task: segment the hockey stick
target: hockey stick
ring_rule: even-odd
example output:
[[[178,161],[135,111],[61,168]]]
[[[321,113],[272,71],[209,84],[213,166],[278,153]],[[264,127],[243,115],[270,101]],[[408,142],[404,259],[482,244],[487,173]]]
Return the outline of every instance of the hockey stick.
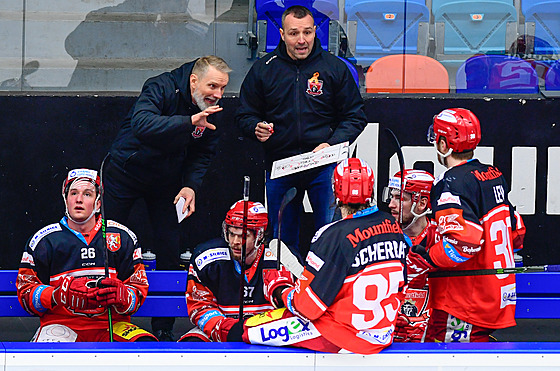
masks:
[[[284,210],[288,203],[293,200],[297,193],[297,189],[295,187],[291,187],[284,195],[278,212],[278,241],[282,242],[281,241],[281,229],[282,215]],[[281,250],[283,249],[278,249],[277,254],[277,270],[280,270],[281,256]]]
[[[106,233],[106,223],[104,206],[103,197],[104,193],[103,180],[103,170],[106,159],[110,156],[109,152],[104,158],[101,164],[99,173],[100,179],[100,185],[99,189],[100,195],[101,205],[100,209],[102,225],[101,224],[103,247],[104,265],[105,273],[105,277],[108,278],[109,274],[108,251]],[[112,320],[112,312],[110,307],[107,307],[110,342],[114,342],[113,336],[114,336]]]
[[[560,265],[545,265],[541,266],[537,266],[517,267],[507,268],[485,269],[472,270],[452,271],[437,271],[429,273],[429,278],[448,277],[475,276],[487,275],[508,274],[533,273],[540,272],[560,272]]]
[[[240,285],[239,322],[243,324],[243,311],[245,291],[245,266],[246,254],[247,232],[248,208],[250,181],[250,176],[244,176],[243,199],[243,210],[242,233],[242,240],[240,268]]]
[[[274,239],[269,243],[269,247],[272,253],[281,264],[285,267],[297,278],[301,278],[304,268],[297,258],[286,245],[282,242],[280,243],[281,249],[281,259],[278,257],[279,255],[277,251],[279,246],[279,239]]]
[[[385,130],[393,141],[396,147],[395,151],[397,155],[400,169],[400,188],[399,209],[398,222],[400,226],[402,226],[403,216],[402,203],[404,188],[404,170],[405,166],[403,153],[398,139],[392,130],[386,127]],[[389,178],[391,175],[389,173]]]

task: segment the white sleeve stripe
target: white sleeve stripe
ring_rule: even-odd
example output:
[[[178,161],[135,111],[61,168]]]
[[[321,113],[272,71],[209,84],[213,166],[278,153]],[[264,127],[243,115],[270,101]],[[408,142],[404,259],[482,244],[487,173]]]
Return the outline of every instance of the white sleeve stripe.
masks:
[[[312,300],[323,312],[327,310],[327,308],[320,300],[312,291],[309,286],[305,289],[305,291],[307,294]]]
[[[507,205],[502,205],[492,210],[484,217],[482,219],[483,222],[487,221],[492,218],[495,214],[505,210],[509,212],[509,206]]]
[[[379,269],[388,268],[395,268],[402,269],[403,267],[402,263],[398,261],[390,261],[392,262],[387,262],[385,263],[372,265],[368,266],[363,270],[357,274],[350,276],[345,279],[344,283],[352,282],[357,279],[360,275],[359,273],[365,273]]]

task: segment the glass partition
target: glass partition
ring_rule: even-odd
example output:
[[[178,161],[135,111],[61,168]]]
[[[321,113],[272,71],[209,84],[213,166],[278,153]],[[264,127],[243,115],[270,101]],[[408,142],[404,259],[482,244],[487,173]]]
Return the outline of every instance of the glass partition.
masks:
[[[380,94],[393,93],[448,94],[534,94],[560,91],[560,0],[101,0],[3,0],[0,5],[0,91],[17,92],[39,91],[105,93],[137,93],[147,78],[172,69],[201,55],[216,54],[226,59],[233,69],[227,93],[236,94],[246,73],[255,59],[274,49],[278,43],[282,12],[288,5],[301,4],[312,9],[317,25],[317,35],[323,48],[344,59],[353,71],[363,93]]]

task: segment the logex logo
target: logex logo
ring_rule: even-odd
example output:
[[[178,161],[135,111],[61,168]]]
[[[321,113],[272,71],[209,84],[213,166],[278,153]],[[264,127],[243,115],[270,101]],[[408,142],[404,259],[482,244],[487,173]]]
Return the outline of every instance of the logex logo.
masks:
[[[265,324],[257,327],[259,331],[260,343],[268,345],[276,345],[274,346],[288,345],[311,339],[320,336],[320,334],[311,323],[296,317],[292,317],[290,318],[284,319]]]

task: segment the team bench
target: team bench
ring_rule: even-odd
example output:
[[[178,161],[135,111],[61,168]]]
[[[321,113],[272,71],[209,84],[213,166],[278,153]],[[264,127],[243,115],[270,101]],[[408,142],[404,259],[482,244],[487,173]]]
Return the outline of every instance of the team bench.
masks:
[[[517,299],[516,318],[523,319],[560,319],[560,272],[544,273],[531,273],[517,274]],[[187,271],[147,271],[150,286],[148,295],[144,304],[135,315],[139,317],[188,317],[184,294],[186,287]],[[16,270],[0,270],[0,317],[9,317],[30,316],[22,308],[17,299],[15,283],[17,274]]]
[[[150,285],[148,295],[143,305],[134,315],[140,317],[188,317],[185,299],[185,295],[187,276],[187,271],[147,271],[148,280]],[[17,298],[15,282],[16,283],[17,271],[13,270],[0,270],[0,317],[12,317],[31,316],[21,306]]]

